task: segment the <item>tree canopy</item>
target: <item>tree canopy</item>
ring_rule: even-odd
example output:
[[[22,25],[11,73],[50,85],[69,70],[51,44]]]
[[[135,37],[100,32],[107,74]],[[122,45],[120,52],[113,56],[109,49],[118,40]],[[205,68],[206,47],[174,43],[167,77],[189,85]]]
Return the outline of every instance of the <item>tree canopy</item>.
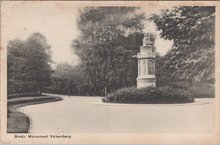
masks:
[[[170,72],[169,75],[177,80],[212,81],[214,80],[215,60],[215,7],[213,6],[183,6],[170,9],[162,10],[160,14],[155,14],[150,18],[156,25],[160,32],[162,38],[174,41],[173,47],[166,56],[166,69]]]
[[[88,7],[80,10],[78,21],[77,20],[79,31],[80,29],[81,34],[79,38],[73,41],[73,47],[75,51],[79,56],[81,60],[81,67],[84,68],[85,72],[88,76],[88,82],[92,89],[97,94],[103,94],[104,89],[107,89],[107,85],[109,91],[123,87],[136,84],[136,60],[132,59],[132,55],[136,54],[142,41],[142,34],[144,15],[136,13],[137,8],[133,7]]]
[[[35,93],[40,92],[44,90],[46,86],[48,86],[50,82],[50,76],[52,72],[50,65],[51,62],[50,47],[47,43],[46,39],[42,34],[38,33],[34,33],[24,41],[18,40],[13,40],[9,42],[7,47],[8,51],[8,89],[9,93],[26,93],[31,92]]]

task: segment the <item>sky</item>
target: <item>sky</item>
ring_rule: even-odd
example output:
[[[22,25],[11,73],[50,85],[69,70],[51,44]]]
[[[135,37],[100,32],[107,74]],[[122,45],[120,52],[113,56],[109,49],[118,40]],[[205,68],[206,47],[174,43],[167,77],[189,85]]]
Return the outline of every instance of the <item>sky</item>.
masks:
[[[34,32],[38,32],[44,35],[47,39],[48,44],[51,46],[52,56],[52,60],[56,63],[66,63],[77,64],[79,61],[79,59],[71,47],[72,40],[76,39],[79,34],[76,21],[77,21],[78,11],[80,7],[81,9],[84,5],[80,6],[75,2],[66,2],[46,1],[48,2],[38,1],[34,2],[32,1],[28,1],[24,2],[20,1],[16,2],[4,1],[2,4],[2,9],[1,14],[2,18],[1,25],[1,46],[6,49],[8,41],[15,39],[19,39],[24,40],[28,37]],[[163,55],[170,49],[172,45],[172,41],[165,41],[159,37],[159,33],[156,29],[154,23],[145,23],[145,32],[152,32],[157,35],[155,45],[158,52]],[[145,13],[148,14],[152,13],[156,9],[144,9]]]

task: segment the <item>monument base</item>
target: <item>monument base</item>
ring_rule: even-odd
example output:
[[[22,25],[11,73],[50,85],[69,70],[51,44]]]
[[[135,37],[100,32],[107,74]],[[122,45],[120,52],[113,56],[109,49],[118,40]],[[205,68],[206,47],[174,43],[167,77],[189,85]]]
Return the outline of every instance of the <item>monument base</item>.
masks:
[[[140,88],[152,87],[156,87],[156,78],[137,78],[137,86],[138,90]]]

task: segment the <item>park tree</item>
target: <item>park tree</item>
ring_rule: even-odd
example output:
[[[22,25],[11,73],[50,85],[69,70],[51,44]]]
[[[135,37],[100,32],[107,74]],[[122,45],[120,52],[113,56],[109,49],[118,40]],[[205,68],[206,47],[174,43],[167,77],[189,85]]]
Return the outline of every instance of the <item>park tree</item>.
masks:
[[[30,86],[32,91],[38,91],[41,93],[45,88],[45,87],[50,85],[50,77],[52,72],[50,64],[52,62],[51,60],[50,47],[47,43],[46,39],[42,34],[38,33],[33,33],[26,41],[26,47],[25,56],[27,61],[26,62],[26,66],[27,72],[26,79],[29,83],[30,81]]]
[[[78,19],[77,23],[81,34],[78,39],[73,41],[73,47],[75,51],[79,56],[81,60],[81,67],[83,67],[85,71],[88,76],[88,83],[91,87],[95,94],[102,94],[106,93],[107,89],[110,91],[115,90],[119,88],[124,87],[135,84],[136,80],[136,60],[132,59],[132,55],[136,54],[141,43],[144,15],[136,12],[137,8],[131,7],[87,7],[80,10]]]
[[[166,60],[164,64],[166,67],[162,70],[169,72],[167,77],[174,78],[177,80],[200,81],[214,81],[215,59],[215,23],[215,6],[182,6],[180,7],[176,7],[171,9],[167,9],[163,10],[158,14],[153,15],[150,19],[155,23],[160,32],[162,38],[174,41],[173,47],[167,54],[164,59]]]
[[[50,82],[50,76],[52,72],[50,65],[51,62],[50,47],[47,43],[46,39],[42,34],[38,33],[34,33],[28,38],[24,41],[18,40],[13,40],[8,43],[8,67],[9,93],[30,93],[28,92],[37,93],[41,93]],[[12,86],[16,86],[15,88]]]
[[[7,50],[8,48],[7,55],[7,60],[8,58],[7,65],[8,71],[7,75],[8,79],[8,93],[21,93],[25,91],[26,82],[24,81],[25,77],[25,71],[24,73],[25,64],[24,51],[25,42],[17,39],[13,40],[8,42]]]

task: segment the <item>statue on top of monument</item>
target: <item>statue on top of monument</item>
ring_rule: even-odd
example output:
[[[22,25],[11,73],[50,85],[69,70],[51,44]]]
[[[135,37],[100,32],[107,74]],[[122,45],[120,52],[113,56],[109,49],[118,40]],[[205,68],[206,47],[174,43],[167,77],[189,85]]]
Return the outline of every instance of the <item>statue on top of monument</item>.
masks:
[[[155,39],[155,35],[151,33],[145,33],[144,35],[143,42],[143,46],[152,45],[154,45]]]

